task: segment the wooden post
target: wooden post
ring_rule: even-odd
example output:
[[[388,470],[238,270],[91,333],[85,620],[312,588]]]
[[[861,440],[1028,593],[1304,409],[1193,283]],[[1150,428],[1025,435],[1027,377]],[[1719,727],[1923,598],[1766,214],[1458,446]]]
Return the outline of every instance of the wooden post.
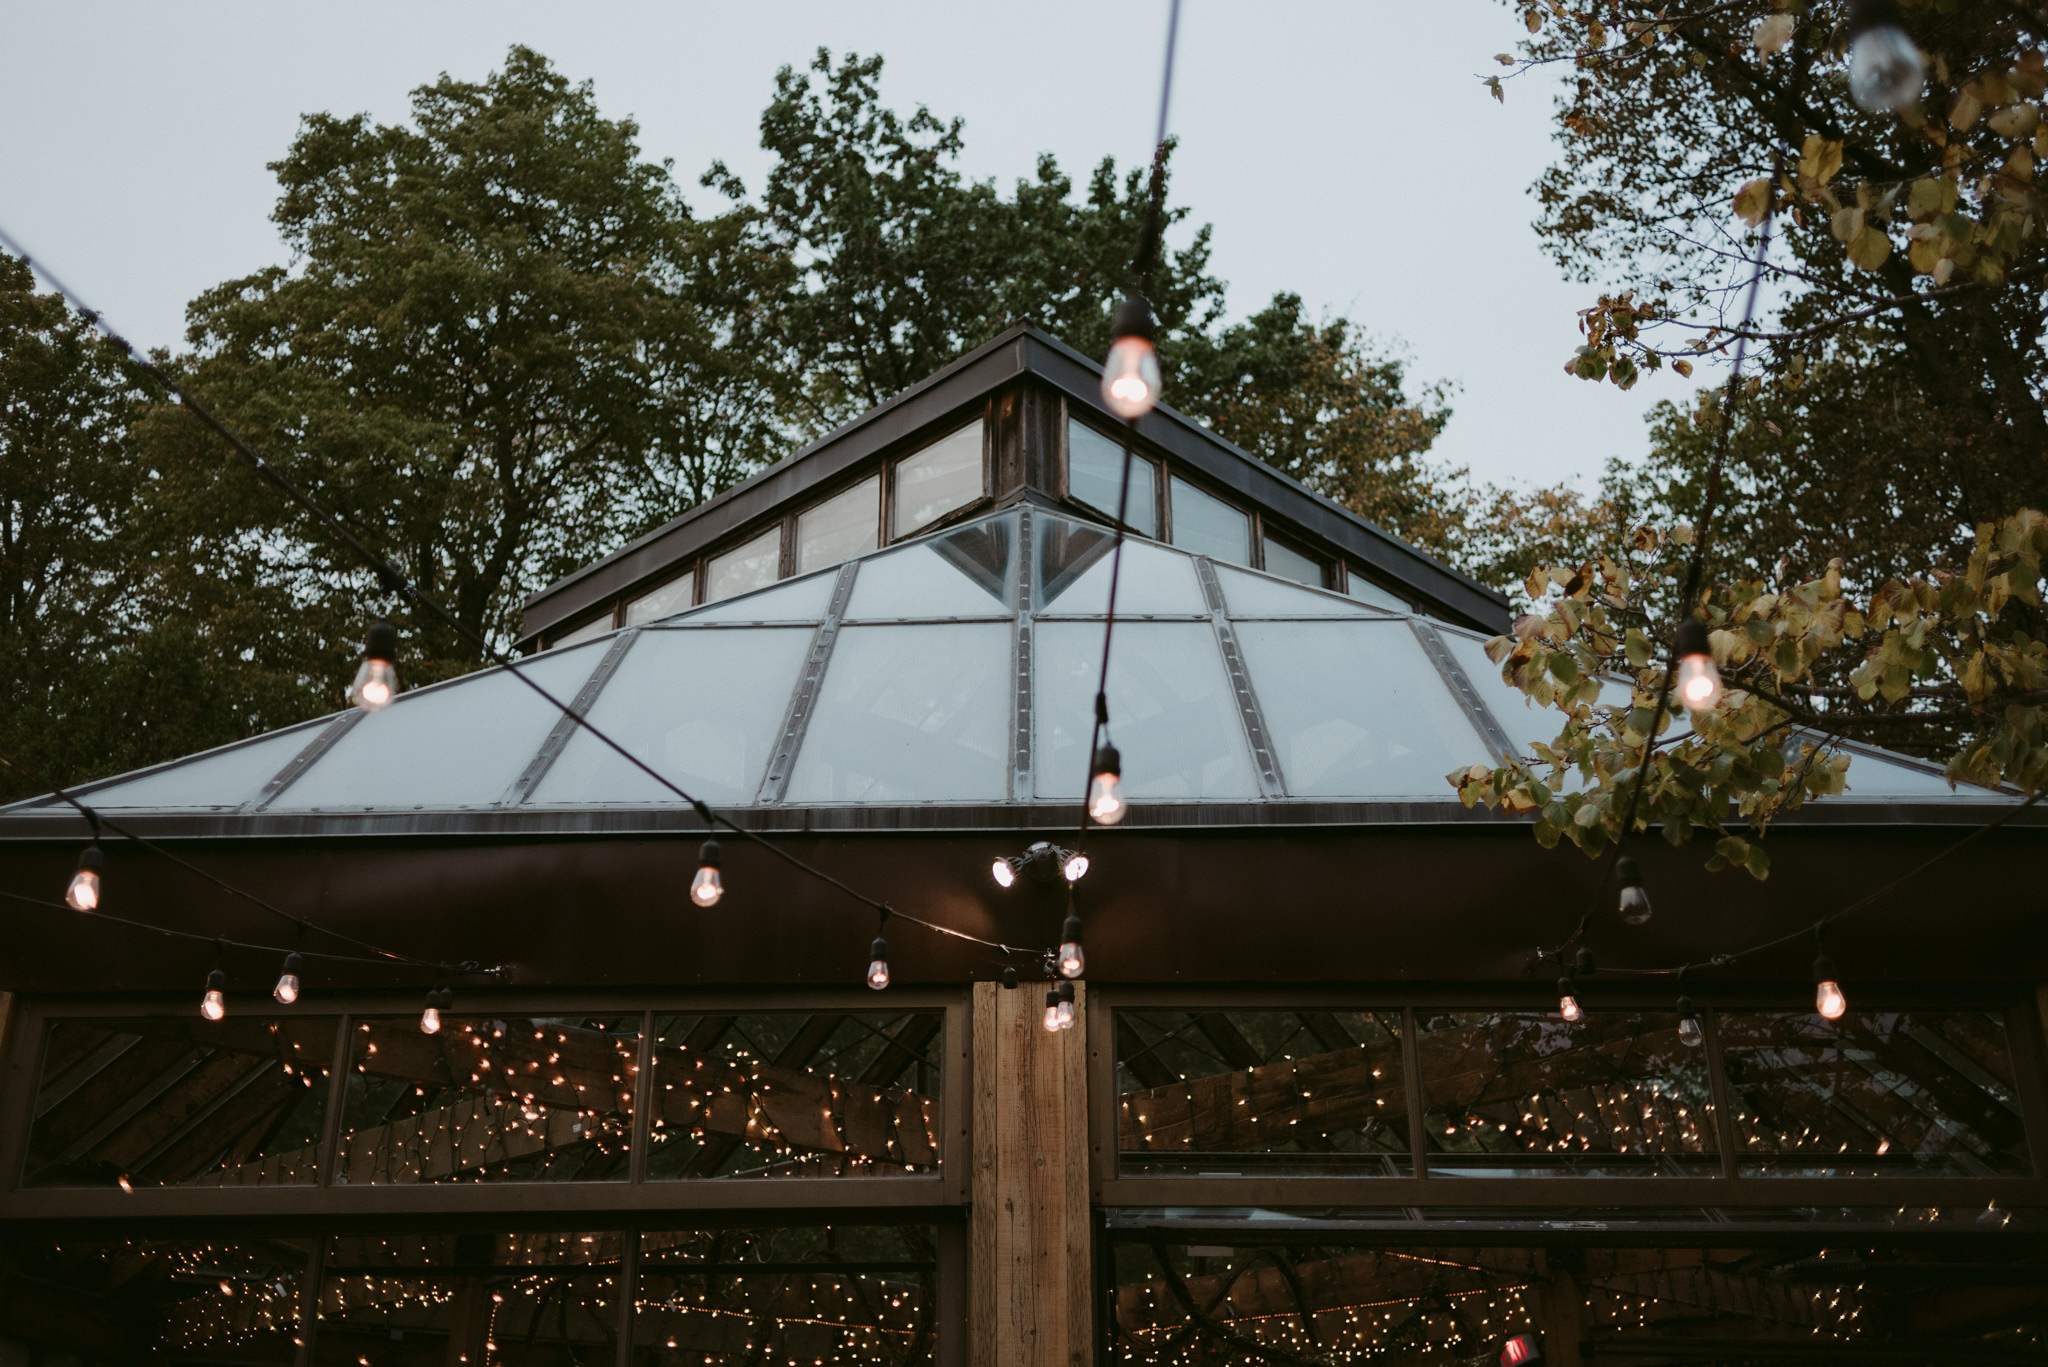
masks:
[[[1055,1034],[1043,1029],[1044,992],[1027,985],[1007,991],[994,982],[976,983],[973,1006],[974,1150],[970,1236],[970,1342],[972,1367],[1089,1367],[1093,1360],[1092,1285],[1086,1094],[1085,986],[1078,985],[1074,1028]]]

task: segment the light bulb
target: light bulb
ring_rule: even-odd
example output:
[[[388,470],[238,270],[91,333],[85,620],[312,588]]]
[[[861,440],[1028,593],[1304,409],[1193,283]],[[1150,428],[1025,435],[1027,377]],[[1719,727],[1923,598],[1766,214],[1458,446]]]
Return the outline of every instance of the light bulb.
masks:
[[[1078,978],[1083,973],[1085,958],[1081,944],[1082,934],[1082,922],[1078,916],[1070,915],[1065,920],[1062,933],[1062,941],[1057,954],[1057,968],[1062,977],[1068,979]]]
[[[1056,992],[1049,990],[1046,995],[1043,1023],[1046,1031],[1054,1034],[1061,1029],[1059,1009],[1060,1001]]]
[[[379,620],[371,625],[366,635],[364,655],[351,687],[350,695],[361,710],[372,713],[381,710],[392,701],[399,689],[395,665],[398,641],[395,628],[387,621]]]
[[[65,900],[75,911],[88,912],[96,910],[100,901],[101,885],[102,853],[96,845],[91,845],[81,852],[76,871],[66,891]]]
[[[1156,405],[1162,384],[1156,349],[1149,339],[1136,336],[1119,337],[1111,348],[1105,363],[1101,390],[1105,404],[1118,416],[1127,420],[1140,418]]]
[[[288,954],[281,973],[273,992],[274,999],[281,1004],[288,1005],[295,1003],[299,999],[301,987],[298,974],[302,964],[301,956],[296,952]]]
[[[1085,853],[1075,853],[1070,855],[1062,866],[1062,874],[1069,883],[1078,882],[1088,871],[1091,866],[1090,858]]]
[[[1120,754],[1114,746],[1105,744],[1097,750],[1087,801],[1088,816],[1099,824],[1112,825],[1121,821],[1127,810],[1120,788]]]
[[[207,981],[207,989],[202,1001],[201,1014],[208,1021],[218,1021],[224,1018],[226,1011],[224,996],[224,973],[219,968],[210,972]]]
[[[1855,37],[1850,50],[1850,92],[1858,105],[1872,113],[1907,109],[1920,95],[1924,80],[1924,65],[1919,51],[1909,36],[1894,23],[1879,23],[1865,29]]]
[[[1831,1021],[1840,1019],[1846,1013],[1846,998],[1837,980],[1834,965],[1829,957],[1822,955],[1815,960],[1814,971],[1817,982],[1816,995],[1816,1010],[1819,1015]]]
[[[700,866],[693,878],[690,889],[691,900],[700,908],[708,908],[718,904],[724,892],[721,874],[721,851],[717,841],[707,839],[700,848]]]
[[[1652,918],[1651,900],[1642,885],[1639,868],[1632,857],[1623,855],[1616,862],[1616,878],[1620,885],[1619,914],[1626,924],[1641,925]]]
[[[430,1035],[439,1033],[442,1027],[442,1022],[438,1008],[433,1005],[427,1005],[423,1011],[420,1023],[420,1028],[423,1033]]]
[[[1583,1010],[1576,997],[1573,982],[1568,978],[1561,978],[1558,983],[1560,1017],[1567,1023],[1576,1023],[1583,1018]]]
[[[1680,996],[1677,1003],[1677,1012],[1679,1016],[1678,1035],[1681,1042],[1688,1046],[1697,1047],[1703,1044],[1704,1038],[1702,1025],[1689,997]]]
[[[890,970],[887,960],[887,945],[883,938],[877,936],[871,947],[871,962],[868,968],[866,979],[867,984],[870,988],[878,991],[886,988],[890,982]]]
[[[999,857],[991,864],[991,874],[994,880],[1000,887],[1009,888],[1015,884],[1017,876],[1016,871],[1009,859]]]
[[[1056,1012],[1057,1029],[1064,1030],[1069,1029],[1073,1026],[1075,1018],[1075,1010],[1073,1002],[1069,1000],[1061,999],[1058,1004]]]
[[[1710,710],[1719,700],[1722,692],[1720,676],[1712,655],[1705,626],[1697,619],[1689,618],[1680,623],[1677,633],[1678,664],[1676,685],[1681,701],[1692,711]]]

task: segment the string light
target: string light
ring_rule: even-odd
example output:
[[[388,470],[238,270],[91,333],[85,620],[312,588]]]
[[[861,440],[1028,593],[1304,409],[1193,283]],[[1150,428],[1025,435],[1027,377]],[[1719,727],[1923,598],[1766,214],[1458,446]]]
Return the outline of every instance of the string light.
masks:
[[[1557,985],[1560,1017],[1567,1023],[1576,1023],[1582,1019],[1583,1011],[1575,993],[1575,985],[1569,976],[1559,978]]]
[[[1696,1047],[1704,1043],[1704,1034],[1702,1024],[1689,996],[1680,995],[1677,1000],[1676,1009],[1679,1018],[1678,1037],[1684,1045]]]
[[[1062,942],[1057,953],[1057,968],[1063,978],[1072,979],[1080,977],[1084,971],[1085,959],[1081,942],[1082,936],[1082,921],[1077,915],[1069,915],[1065,920],[1062,932]]]
[[[1046,993],[1043,1023],[1045,1030],[1050,1033],[1056,1033],[1062,1028],[1060,1018],[1060,999],[1056,989],[1049,988]]]
[[[299,975],[302,967],[302,956],[295,951],[286,956],[280,976],[273,990],[273,998],[282,1005],[291,1005],[299,999],[301,988]]]
[[[888,987],[891,979],[890,968],[887,960],[888,948],[886,940],[878,935],[873,941],[871,947],[871,961],[868,967],[866,978],[867,985],[872,989],[880,991]]]
[[[1096,749],[1092,767],[1094,771],[1089,790],[1087,808],[1089,818],[1102,825],[1114,825],[1122,820],[1127,810],[1120,788],[1120,755],[1114,744],[1104,743]]]
[[[100,904],[103,855],[96,843],[88,846],[81,852],[76,869],[65,894],[65,902],[75,910],[82,912],[94,912]]]
[[[428,1035],[438,1034],[443,1026],[442,1012],[452,1006],[452,989],[440,988],[429,991],[420,1021],[421,1032]]]
[[[1008,888],[1014,885],[1018,878],[1017,866],[1013,861],[1013,857],[997,857],[991,865],[991,874],[994,880],[1000,887]]]
[[[1679,624],[1676,636],[1678,660],[1677,687],[1681,700],[1691,711],[1708,711],[1716,705],[1722,695],[1722,684],[1711,650],[1705,625],[1696,618],[1687,618]]]
[[[1075,852],[1068,854],[1061,867],[1061,874],[1069,884],[1076,883],[1089,871],[1091,864],[1089,857],[1084,853]]]
[[[1056,1002],[1056,1029],[1061,1030],[1072,1029],[1076,1019],[1074,986],[1071,982],[1063,981],[1056,984],[1053,991]]]
[[[1156,405],[1163,384],[1155,344],[1156,330],[1148,301],[1136,291],[1125,297],[1113,313],[1111,326],[1113,341],[1104,364],[1101,391],[1106,406],[1119,417],[1129,421],[1141,418]]]
[[[367,713],[379,712],[393,700],[399,688],[395,664],[399,648],[396,628],[388,621],[380,619],[372,624],[366,634],[364,655],[350,689],[350,695],[361,710]]]
[[[1926,70],[1919,50],[1903,29],[1903,12],[1896,0],[1858,0],[1852,5],[1848,25],[1850,39],[1850,91],[1856,103],[1868,112],[1905,111],[1921,94]]]
[[[1830,957],[1823,953],[1814,960],[1814,973],[1816,981],[1816,1010],[1819,1015],[1831,1021],[1840,1019],[1846,1013],[1846,998],[1836,977],[1835,965]]]
[[[692,881],[690,892],[692,901],[699,907],[708,908],[718,904],[724,892],[720,870],[721,850],[716,839],[707,839],[700,848],[700,865]]]
[[[1616,874],[1620,887],[1618,908],[1621,919],[1629,925],[1640,925],[1649,921],[1653,913],[1650,897],[1644,888],[1637,863],[1631,856],[1624,855],[1617,858]]]
[[[200,1011],[204,1019],[214,1022],[222,1020],[227,1012],[224,998],[225,976],[222,969],[216,968],[210,971],[206,983],[206,990],[202,1000]]]

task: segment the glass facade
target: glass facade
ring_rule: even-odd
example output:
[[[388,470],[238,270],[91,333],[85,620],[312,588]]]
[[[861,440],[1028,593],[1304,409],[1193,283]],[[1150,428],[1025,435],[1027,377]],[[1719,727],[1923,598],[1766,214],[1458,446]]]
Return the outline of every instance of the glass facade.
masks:
[[[1194,554],[1206,555],[1216,560],[1247,566],[1252,565],[1252,522],[1249,514],[1189,482],[1173,476],[1170,481],[1173,545]]]
[[[1071,418],[1067,424],[1067,488],[1069,496],[1113,518],[1118,511],[1126,455],[1122,444]],[[1133,452],[1130,462],[1130,487],[1125,505],[1127,527],[1143,536],[1158,538],[1158,471],[1154,462]]]
[[[707,569],[704,602],[713,603],[774,584],[780,575],[782,528],[777,526],[710,560]]]
[[[687,610],[694,603],[695,573],[691,570],[642,595],[629,600],[625,606],[624,625],[637,625],[662,619]]]
[[[926,448],[897,462],[893,468],[892,539],[907,536],[949,513],[968,506],[986,495],[983,425],[979,420],[942,438]]]
[[[1316,588],[1326,587],[1329,570],[1322,562],[1292,548],[1268,535],[1263,542],[1263,560],[1266,573]]]
[[[798,514],[796,525],[796,574],[803,574],[837,565],[847,559],[878,548],[881,512],[880,476],[876,474],[829,499]]]

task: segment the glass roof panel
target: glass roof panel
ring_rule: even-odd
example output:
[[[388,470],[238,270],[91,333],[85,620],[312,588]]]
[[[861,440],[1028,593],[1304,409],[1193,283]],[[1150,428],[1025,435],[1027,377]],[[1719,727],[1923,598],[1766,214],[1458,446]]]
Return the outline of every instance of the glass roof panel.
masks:
[[[384,710],[366,716],[275,800],[274,810],[402,810],[418,807],[486,806],[496,802],[536,754],[560,713],[508,670],[492,669],[428,690],[402,695]],[[601,642],[543,653],[521,662],[521,671],[562,702],[570,703],[611,643]]]
[[[590,721],[644,762],[689,793],[713,804],[744,804],[754,801],[814,632],[802,627],[767,627],[757,630],[664,630],[641,634],[588,713]],[[529,805],[598,804],[669,805],[681,801],[592,735],[579,729],[526,801]]]
[[[1539,706],[1532,698],[1502,680],[1501,667],[1487,658],[1483,639],[1437,623],[1437,632],[1520,754],[1530,756],[1536,743],[1550,744],[1556,740],[1566,721],[1564,713],[1552,707]],[[1624,685],[1616,684],[1612,689],[1603,688],[1603,701],[1618,704],[1627,702],[1628,692]],[[1483,756],[1468,763],[1489,763]]]
[[[122,809],[233,808],[257,797],[266,783],[313,741],[333,717],[202,754],[159,772],[94,790],[81,796],[94,808]]]
[[[1227,680],[1213,629],[1208,623],[1120,622],[1115,634],[1108,691],[1113,737],[1122,757],[1124,791],[1135,800],[1256,798],[1259,793],[1234,696]],[[1036,796],[1043,799],[1081,799],[1101,660],[1102,626],[1093,622],[1045,622],[1034,634],[1033,725]]]
[[[1452,794],[1444,776],[1455,767],[1488,761],[1487,748],[1404,621],[1251,622],[1238,625],[1237,634],[1289,794],[1299,797],[1422,797],[1442,801]]]
[[[1011,615],[1012,554],[1015,538],[1015,518],[1008,516],[983,521],[862,561],[846,615],[849,620],[948,617],[991,617]]]
[[[829,605],[836,580],[836,570],[827,570],[696,610],[686,618],[689,624],[713,622],[816,623],[822,620]]]
[[[786,798],[789,803],[1000,801],[1007,797],[1012,708],[1012,627],[1008,622],[849,626],[840,632],[799,753]]]
[[[1306,589],[1300,585],[1257,573],[1218,564],[1216,570],[1230,614],[1235,618],[1269,616],[1380,617],[1360,603],[1331,593]]]
[[[1845,793],[1852,798],[1891,797],[2006,800],[2009,796],[1966,784],[1951,789],[1945,776],[1911,764],[1881,757],[1859,747],[1850,751],[1851,762],[1847,771]]]
[[[1107,609],[1112,534],[1108,529],[1053,517],[1041,517],[1034,523],[1040,611],[1060,615],[1102,615]],[[1118,590],[1118,617],[1154,615],[1206,615],[1208,609],[1188,556],[1154,544],[1126,537]]]

